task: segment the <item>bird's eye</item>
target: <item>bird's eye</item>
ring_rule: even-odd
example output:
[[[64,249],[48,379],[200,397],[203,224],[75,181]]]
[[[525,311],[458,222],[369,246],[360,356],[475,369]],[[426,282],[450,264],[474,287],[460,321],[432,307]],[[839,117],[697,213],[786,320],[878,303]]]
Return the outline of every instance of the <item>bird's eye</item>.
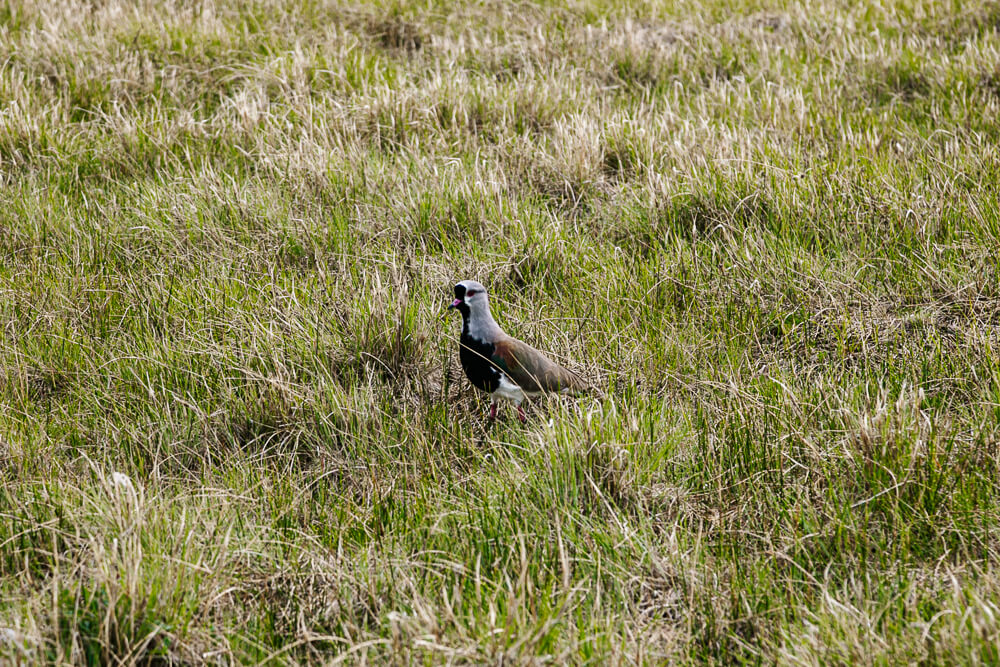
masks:
[[[477,290],[468,290],[466,293],[466,297],[471,297],[478,293]]]

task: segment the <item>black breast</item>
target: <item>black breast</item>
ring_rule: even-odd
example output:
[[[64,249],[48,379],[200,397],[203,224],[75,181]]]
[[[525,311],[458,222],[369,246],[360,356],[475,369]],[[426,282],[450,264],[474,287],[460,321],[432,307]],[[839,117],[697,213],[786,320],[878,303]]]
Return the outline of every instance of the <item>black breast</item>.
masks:
[[[461,338],[460,357],[463,368],[471,383],[479,389],[491,393],[499,387],[500,379],[500,372],[491,361],[495,346],[470,336],[467,332],[467,327],[464,326]]]

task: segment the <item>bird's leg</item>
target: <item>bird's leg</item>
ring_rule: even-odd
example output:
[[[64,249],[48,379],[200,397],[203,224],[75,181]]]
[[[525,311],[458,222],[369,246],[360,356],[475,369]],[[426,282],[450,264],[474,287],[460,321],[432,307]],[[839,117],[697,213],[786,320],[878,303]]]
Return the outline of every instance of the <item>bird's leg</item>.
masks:
[[[496,421],[498,405],[496,401],[491,401],[489,413],[489,417],[491,421]]]
[[[517,409],[518,417],[522,424],[526,422],[526,417],[524,409],[522,405],[518,404]]]

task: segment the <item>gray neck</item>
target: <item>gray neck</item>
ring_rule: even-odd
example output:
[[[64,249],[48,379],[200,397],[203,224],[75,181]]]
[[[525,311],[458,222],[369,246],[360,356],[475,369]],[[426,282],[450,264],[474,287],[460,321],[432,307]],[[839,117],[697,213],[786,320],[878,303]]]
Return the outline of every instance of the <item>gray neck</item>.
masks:
[[[469,313],[464,323],[464,333],[482,341],[490,341],[495,340],[505,334],[496,322],[491,313],[487,301],[484,300],[469,308]]]

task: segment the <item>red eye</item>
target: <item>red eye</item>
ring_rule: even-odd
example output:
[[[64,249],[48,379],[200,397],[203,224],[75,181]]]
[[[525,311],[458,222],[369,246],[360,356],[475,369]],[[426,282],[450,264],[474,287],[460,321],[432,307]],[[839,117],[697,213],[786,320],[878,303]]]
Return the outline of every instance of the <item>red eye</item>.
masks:
[[[478,293],[477,292],[476,290],[468,290],[466,294],[467,297],[471,297]]]

